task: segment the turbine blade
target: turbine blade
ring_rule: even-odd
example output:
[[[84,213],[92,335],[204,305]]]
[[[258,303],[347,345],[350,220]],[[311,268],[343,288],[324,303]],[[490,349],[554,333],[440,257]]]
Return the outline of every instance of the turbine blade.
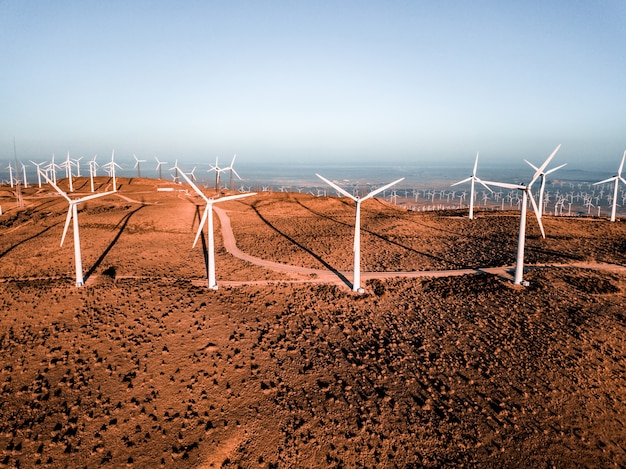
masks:
[[[358,199],[340,187],[322,176],[316,173],[316,177],[317,176],[321,179],[340,193],[349,198],[355,201]]]
[[[475,177],[477,169],[478,160],[479,152],[477,152],[474,165],[473,171],[472,175]]]
[[[545,233],[541,218],[538,207],[530,190],[528,190],[528,196],[531,202],[537,220],[542,234],[542,237],[545,238]]]
[[[618,176],[621,176],[621,173],[623,169],[626,158],[626,151],[625,151],[622,158],[618,171]]]
[[[200,195],[208,204],[210,199],[204,195],[204,194],[184,172],[176,165],[171,169],[176,169],[178,172],[194,190],[198,195]]]
[[[511,189],[518,189],[522,190],[526,188],[525,186],[516,184],[505,183],[490,181],[481,181],[481,182],[484,186],[485,184],[493,186]]]
[[[615,181],[618,177],[619,176],[614,176],[598,182],[592,184],[595,185],[601,184],[605,183]]]
[[[236,171],[237,170],[233,170],[235,169],[231,167],[232,172],[236,175],[239,180],[243,180],[242,179]]]
[[[61,195],[69,202],[71,203],[71,200],[68,195],[64,192],[55,184],[49,179],[46,173],[38,170],[41,175],[45,178],[47,183],[49,184]]]
[[[404,177],[403,177],[386,185],[371,192],[361,199],[361,201],[374,197],[375,195],[389,188],[405,179]]]
[[[62,238],[59,246],[63,246],[64,242],[70,223],[71,219],[72,219],[73,207],[72,203],[70,202],[67,215],[63,233]]]
[[[476,177],[475,180],[475,181],[479,183],[491,192],[493,193],[493,190],[480,179]]]
[[[222,202],[232,200],[238,199],[258,194],[256,193],[246,193],[242,194],[237,194],[220,198],[218,199],[212,199],[212,203]]]
[[[202,231],[203,227],[206,222],[208,218],[209,209],[210,210],[212,210],[212,204],[208,202],[203,213],[196,236],[192,245],[192,250],[196,245]]]
[[[527,160],[525,158],[524,161],[536,171],[540,170],[539,169],[539,168]]]
[[[547,175],[556,171],[567,165],[567,163],[565,163],[561,165],[551,169],[545,172],[544,174]]]
[[[471,176],[461,181],[451,184],[451,186],[455,186],[463,183],[468,182],[472,180],[473,176]]]
[[[86,196],[82,198],[74,200],[74,203],[81,203],[86,201],[89,200],[113,194],[116,192],[114,191],[107,191],[109,192],[100,193]]]

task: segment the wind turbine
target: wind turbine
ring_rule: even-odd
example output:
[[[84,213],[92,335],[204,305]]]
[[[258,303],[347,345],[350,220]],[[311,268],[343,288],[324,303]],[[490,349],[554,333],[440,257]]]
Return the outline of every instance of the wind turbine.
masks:
[[[543,213],[543,202],[545,185],[546,181],[545,178],[547,175],[552,173],[565,166],[568,163],[565,163],[552,169],[547,171],[542,171],[540,175],[541,179],[540,189],[539,194],[538,209],[539,207],[539,216],[541,217]],[[536,171],[540,170],[527,160],[523,160]]]
[[[452,184],[452,187],[466,182],[471,181],[470,203],[469,208],[469,220],[474,218],[473,214],[475,194],[475,182],[479,182],[481,184],[491,192],[493,193],[493,191],[479,179],[476,175],[478,160],[479,153],[477,152],[473,169],[472,175],[464,180]]]
[[[542,235],[545,239],[545,233],[538,207],[532,195],[531,189],[532,185],[540,176],[560,148],[560,143],[552,153],[536,171],[530,182],[526,187],[524,184],[514,184],[486,181],[483,182],[486,184],[504,188],[521,190],[522,194],[519,230],[518,239],[518,245],[516,259],[516,265],[514,277],[514,284],[523,284],[524,249],[527,207],[529,197],[533,207]]]
[[[64,229],[60,245],[62,247],[69,227],[70,221],[73,220],[74,249],[75,253],[76,280],[76,286],[80,287],[84,285],[84,281],[82,269],[82,261],[80,245],[80,238],[78,220],[78,213],[77,206],[85,201],[112,194],[115,192],[113,191],[91,195],[77,199],[70,199],[66,193],[62,191],[59,187],[50,180],[44,172],[43,175],[47,182],[62,196],[68,201],[69,206]]]
[[[10,162],[7,168],[8,170],[9,168],[10,178],[10,187],[13,188],[14,186],[13,170]]]
[[[111,162],[107,163],[101,166],[104,168],[108,171],[113,180],[113,191],[117,193],[116,176],[116,167],[120,169],[122,169],[122,167],[116,163],[115,164],[114,157],[114,149],[112,152]]]
[[[218,165],[218,158],[216,155],[216,161],[215,166],[214,166],[210,164],[211,168],[206,172],[215,171],[216,175],[216,181],[215,188],[216,192],[218,192],[220,188],[220,173],[230,168],[220,168]]]
[[[73,193],[72,173],[71,168],[71,164],[69,151],[68,151],[66,160],[62,163],[60,165],[61,168],[65,168],[66,174],[66,178],[68,178],[69,182],[69,191]]]
[[[162,168],[161,168],[163,164],[167,164],[167,162],[162,162],[158,160],[159,159],[155,157],[155,159],[157,163],[156,169],[159,171],[159,179],[162,179]]]
[[[229,189],[233,191],[233,173],[236,175],[239,180],[243,180],[242,179],[239,175],[234,169],[233,167],[236,156],[236,153],[233,157],[233,158],[229,167],[223,169],[226,170],[230,170],[230,174]]]
[[[35,163],[34,161],[30,160],[29,160],[37,169],[38,183],[38,187],[41,188],[41,181],[40,166],[44,164],[44,162],[40,163]]]
[[[52,180],[56,185],[57,180],[56,173],[56,169],[59,168],[60,170],[60,165],[56,165],[55,162],[55,157],[54,152],[52,155],[51,162],[46,168],[47,170],[51,170],[52,172]]]
[[[96,175],[96,173],[98,165],[96,161],[97,155],[98,154],[94,155],[93,159],[89,161],[90,179],[91,188],[91,192],[95,192],[94,185],[94,178]]]
[[[140,163],[144,163],[147,161],[145,160],[141,160],[137,158],[135,154],[133,154],[134,159],[135,157],[136,162],[134,168],[138,169],[137,170],[138,176],[136,177],[140,178],[141,177],[140,168]]]
[[[20,162],[21,166],[22,164],[23,176],[24,184],[24,188],[28,188],[28,184],[26,174],[26,166],[22,163]]]
[[[355,201],[356,205],[355,227],[353,251],[354,251],[354,263],[353,286],[353,292],[363,293],[363,290],[360,285],[360,211],[361,203],[366,200],[373,197],[377,194],[384,191],[405,179],[403,178],[399,179],[375,190],[363,197],[358,197],[354,196],[350,193],[327,179],[316,173],[317,176],[333,188],[339,193]]]
[[[177,171],[195,191],[199,195],[204,199],[207,205],[201,219],[199,226],[192,248],[196,245],[203,228],[204,224],[208,219],[208,287],[214,290],[218,290],[218,286],[216,282],[215,270],[214,247],[213,218],[213,204],[215,203],[238,199],[254,195],[257,193],[252,193],[238,194],[224,197],[217,199],[208,198],[181,169],[175,166]]]
[[[596,185],[614,181],[614,193],[612,201],[611,217],[609,221],[614,222],[616,219],[616,211],[619,181],[621,181],[626,185],[626,181],[621,175],[624,165],[626,158],[626,150],[624,153],[616,175],[610,178],[594,183]]]

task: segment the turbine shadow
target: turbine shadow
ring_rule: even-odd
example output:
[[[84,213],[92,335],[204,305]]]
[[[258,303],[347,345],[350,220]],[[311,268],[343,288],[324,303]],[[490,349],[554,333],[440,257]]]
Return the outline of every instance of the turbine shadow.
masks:
[[[116,226],[115,228],[120,227],[116,235],[93,265],[89,270],[84,277],[85,284],[88,279],[98,268],[106,257],[110,251],[115,245],[121,236],[125,229],[131,217],[140,210],[146,206],[141,204],[141,206],[129,213],[124,216]]]
[[[297,241],[281,231],[276,227],[260,213],[257,207],[258,201],[251,204],[251,208],[255,211],[261,220],[269,227],[277,233],[301,249],[309,254],[326,268],[342,280],[347,286],[351,288],[353,287],[353,283],[348,280],[341,272],[332,266],[318,255]]]
[[[365,232],[386,242],[408,251],[437,261],[450,263],[462,269],[464,266],[453,261],[449,260],[430,254],[422,252],[381,235],[365,228],[361,224],[361,231]],[[354,228],[354,224],[350,224],[336,219],[325,214],[317,212],[304,204],[296,198],[296,203],[311,213],[315,215],[333,222],[352,228]],[[342,200],[340,202],[354,210],[354,205]],[[384,215],[381,216],[391,218],[383,214]]]

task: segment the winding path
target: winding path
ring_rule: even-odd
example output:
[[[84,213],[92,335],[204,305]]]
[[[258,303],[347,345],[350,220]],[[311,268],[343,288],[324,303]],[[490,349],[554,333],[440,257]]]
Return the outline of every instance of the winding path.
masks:
[[[231,281],[220,281],[220,285],[229,286],[254,285],[263,285],[279,283],[325,283],[352,286],[345,278],[352,278],[353,272],[340,271],[336,272],[323,269],[314,269],[284,264],[267,260],[250,255],[240,250],[237,246],[230,219],[224,209],[214,206],[213,209],[220,219],[224,248],[235,257],[261,267],[292,275],[296,278],[288,280]],[[487,273],[497,275],[509,280],[513,280],[513,276],[508,272],[513,270],[515,266],[502,266],[485,268],[425,271],[361,272],[362,280],[374,279],[397,278],[445,277]],[[538,264],[526,266],[529,268],[555,268],[572,267],[626,272],[626,266],[603,263],[576,263],[574,264]]]

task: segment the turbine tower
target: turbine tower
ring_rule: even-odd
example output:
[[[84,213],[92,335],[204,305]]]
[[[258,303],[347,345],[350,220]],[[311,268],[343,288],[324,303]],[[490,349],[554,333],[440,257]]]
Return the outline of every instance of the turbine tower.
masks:
[[[59,187],[50,180],[45,173],[42,173],[47,182],[62,196],[68,201],[69,206],[64,229],[60,245],[62,247],[71,221],[73,220],[74,249],[75,253],[76,281],[76,286],[80,287],[84,285],[84,281],[82,269],[82,262],[80,244],[80,238],[78,220],[78,213],[77,206],[81,203],[85,201],[112,194],[115,192],[113,191],[91,195],[77,199],[70,199],[66,193],[62,191]]]
[[[341,194],[355,201],[356,205],[355,227],[353,251],[354,251],[354,263],[353,286],[353,292],[363,293],[363,290],[360,285],[360,211],[361,203],[366,200],[373,197],[377,194],[384,191],[405,179],[401,178],[371,192],[362,198],[354,196],[342,188],[327,179],[316,173],[318,177],[336,190]]]
[[[175,166],[177,171],[195,191],[200,197],[204,199],[207,205],[201,219],[199,226],[192,248],[196,245],[202,231],[204,225],[208,220],[208,285],[210,289],[217,290],[218,286],[216,282],[215,267],[213,221],[213,204],[215,203],[238,199],[254,195],[257,193],[252,193],[238,194],[217,199],[208,198],[181,169]]]
[[[538,205],[540,218],[543,214],[543,203],[545,184],[546,182],[545,177],[550,174],[565,166],[566,166],[567,162],[561,165],[546,171],[542,171],[540,175],[541,179]],[[536,171],[540,170],[527,160],[523,160]]]
[[[485,184],[511,189],[519,189],[522,193],[521,207],[518,240],[518,244],[516,258],[516,264],[514,278],[514,284],[523,285],[524,252],[526,221],[528,199],[530,199],[534,211],[543,237],[545,238],[545,233],[540,214],[536,203],[532,195],[531,189],[532,185],[540,176],[560,148],[560,143],[552,153],[536,171],[533,177],[528,185],[520,184],[513,184],[488,181],[484,181]]]
[[[626,184],[626,181],[621,175],[624,165],[626,158],[626,150],[624,153],[616,175],[610,178],[594,183],[596,185],[614,181],[614,193],[612,201],[611,217],[609,221],[614,222],[616,219],[616,213],[618,190],[618,186],[620,181]]]
[[[452,184],[452,187],[466,182],[471,181],[470,205],[469,206],[469,220],[474,218],[473,214],[475,194],[475,182],[479,182],[481,184],[491,192],[493,193],[493,191],[479,179],[476,175],[478,160],[479,153],[477,152],[473,169],[472,175],[464,180]]]

